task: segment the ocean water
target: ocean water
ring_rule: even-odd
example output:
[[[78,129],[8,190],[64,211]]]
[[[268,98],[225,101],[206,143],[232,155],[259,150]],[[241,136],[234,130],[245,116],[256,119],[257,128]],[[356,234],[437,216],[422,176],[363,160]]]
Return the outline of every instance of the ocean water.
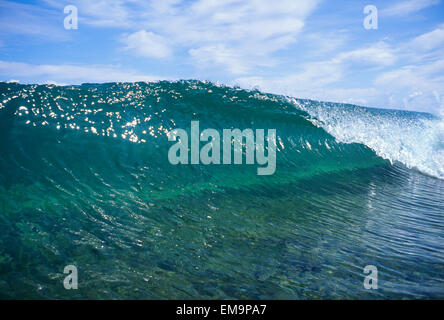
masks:
[[[196,81],[136,83],[85,84],[78,86],[29,85],[0,83],[0,291],[0,298],[12,299],[362,299],[444,298],[444,129],[442,119],[428,114],[375,109],[283,97]],[[171,165],[168,160],[168,131],[175,128],[189,129],[191,120],[199,120],[201,128],[277,129],[276,173],[268,176],[257,176],[257,165]],[[75,265],[78,269],[78,290],[66,290],[63,285],[65,265]],[[378,290],[368,290],[363,287],[365,265],[378,267]]]

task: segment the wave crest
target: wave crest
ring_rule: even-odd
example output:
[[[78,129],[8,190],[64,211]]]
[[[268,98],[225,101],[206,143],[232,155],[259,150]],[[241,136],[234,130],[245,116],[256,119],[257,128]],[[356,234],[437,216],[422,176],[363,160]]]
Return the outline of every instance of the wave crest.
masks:
[[[403,111],[366,108],[350,105],[330,103],[318,103],[307,100],[301,100],[288,98],[297,108],[310,114],[312,123],[324,129],[340,142],[347,143],[361,143],[375,151],[379,156],[392,162],[399,161],[409,168],[413,168],[432,176],[444,179],[444,120],[426,113],[409,112]]]

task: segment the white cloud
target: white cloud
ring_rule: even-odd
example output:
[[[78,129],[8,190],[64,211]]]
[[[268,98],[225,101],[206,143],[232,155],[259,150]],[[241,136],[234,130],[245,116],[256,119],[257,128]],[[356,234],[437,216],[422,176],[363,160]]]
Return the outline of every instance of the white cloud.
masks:
[[[130,5],[133,4],[140,8],[142,1],[104,0],[71,0],[67,1],[53,0],[43,0],[49,5],[59,10],[59,12],[63,12],[63,8],[67,5],[74,5],[78,8],[80,22],[90,25],[102,27],[130,27],[134,25],[133,18],[137,15],[137,10]]]
[[[36,78],[41,79],[39,82],[47,83],[51,82],[56,83],[62,83],[77,84],[89,82],[124,82],[147,81],[153,81],[163,79],[160,77],[140,74],[126,69],[122,70],[119,66],[111,65],[39,65],[15,62],[0,61],[0,77],[6,77],[12,74],[23,83],[34,82]]]
[[[177,46],[186,48],[196,66],[200,68],[210,67],[213,69],[217,67],[234,74],[246,73],[258,66],[270,66],[274,64],[272,54],[281,49],[285,48],[296,41],[296,37],[303,27],[305,18],[314,10],[318,1],[303,0],[299,1],[286,0],[275,2],[264,0],[198,0],[186,6],[183,1],[172,1],[169,6],[163,5],[161,9],[156,5],[153,10],[161,10],[152,12],[149,27],[170,40]]]
[[[364,63],[368,63],[376,65],[388,66],[394,64],[396,57],[393,51],[390,46],[383,42],[381,42],[376,44],[366,47],[339,54],[335,59],[342,63],[346,62],[349,63],[353,62]]]
[[[409,44],[410,47],[416,50],[421,51],[428,51],[433,50],[439,48],[444,48],[444,24],[439,26],[439,27],[432,31],[421,35],[413,39]]]
[[[319,88],[339,80],[343,77],[344,68],[341,64],[331,61],[323,61],[319,62],[309,63],[304,65],[301,72],[282,78],[283,80],[283,84],[288,82],[296,84],[301,87],[306,86],[315,87]]]
[[[40,39],[61,40],[67,40],[70,38],[70,34],[63,27],[63,22],[60,18],[60,13],[53,10],[44,9],[37,6],[28,4],[11,2],[12,1],[0,1],[0,29],[3,35],[13,34],[38,36]]]
[[[381,11],[382,15],[391,16],[406,16],[413,13],[417,12],[426,8],[440,3],[440,0],[409,0],[405,1],[399,2]]]
[[[324,101],[328,101],[357,104],[367,106],[376,105],[381,93],[380,91],[372,87],[366,88],[329,88],[324,85],[334,83],[342,78],[342,71],[333,69],[325,68],[315,76],[303,77],[309,73],[296,74],[281,78],[267,79],[260,77],[246,77],[236,79],[233,84],[246,88],[258,88],[263,91],[277,94],[281,94],[294,97]]]
[[[348,36],[344,30],[336,30],[332,32],[331,30],[324,30],[321,32],[312,32],[301,35],[300,43],[302,43],[308,47],[310,56],[320,56],[335,52],[339,50],[345,44],[348,39]]]
[[[420,65],[407,65],[391,71],[381,73],[375,80],[375,84],[382,86],[390,86],[390,88],[405,88],[412,89],[412,91],[430,91],[437,90],[444,93],[444,59],[427,63]]]
[[[243,61],[243,57],[235,50],[226,47],[222,44],[218,44],[216,45],[212,45],[189,50],[189,54],[194,60],[196,65],[200,67],[208,68],[215,64],[221,65],[225,65],[230,73],[235,74],[242,74],[248,72],[248,65]]]
[[[154,0],[150,1],[140,0],[99,0],[95,1],[83,0],[57,1],[53,0],[45,0],[46,3],[60,10],[68,3],[77,6],[79,10],[79,28],[84,24],[105,27],[125,28],[134,32],[124,39],[125,48],[143,57],[154,58],[168,57],[174,51],[188,52],[196,67],[226,70],[232,74],[246,73],[257,67],[270,66],[274,65],[273,54],[293,44],[304,26],[305,20],[321,0],[281,0],[277,1],[261,0]]]
[[[168,44],[168,41],[162,37],[152,32],[148,32],[144,30],[139,31],[125,36],[122,40],[126,45],[125,49],[132,51],[136,54],[143,57],[154,58],[165,58],[171,56],[171,49]]]
[[[399,49],[395,49],[386,42],[380,42],[370,46],[340,53],[328,60],[306,63],[299,66],[299,72],[268,78],[256,76],[242,77],[236,79],[235,83],[247,88],[258,86],[264,91],[300,97],[331,101],[351,103],[383,108],[402,108],[410,110],[425,111],[440,114],[444,105],[444,61],[442,54],[442,25],[436,29],[399,45]],[[370,78],[368,87],[353,88],[349,82],[344,89],[342,81],[355,74],[357,69],[361,74],[369,70],[380,72]],[[427,56],[428,59],[420,59]],[[436,51],[436,55],[431,54]]]
[[[326,96],[322,94],[325,90],[324,87],[328,85],[336,82],[343,78],[344,70],[342,65],[336,62],[328,61],[320,62],[309,63],[300,67],[301,71],[299,72],[272,78],[266,78],[257,76],[237,78],[234,83],[242,87],[247,88],[257,87],[266,92],[269,92],[304,98],[319,99]]]
[[[437,114],[444,112],[444,61],[443,57],[444,43],[444,25],[440,25],[431,31],[418,36],[407,42],[399,45],[399,60],[403,63],[390,70],[385,70],[378,74],[374,79],[374,85],[382,92],[384,92],[391,97],[387,104],[391,107],[403,107],[407,109],[414,110],[431,112]]]
[[[396,57],[392,49],[384,41],[364,48],[348,51],[340,53],[328,60],[306,63],[299,66],[299,72],[266,80],[261,77],[242,77],[235,80],[240,84],[248,87],[255,86],[277,89],[281,88],[279,94],[288,91],[294,91],[290,88],[308,89],[313,88],[321,88],[325,86],[342,80],[344,76],[352,71],[349,70],[357,67],[362,70],[368,67],[379,66],[386,66],[391,65],[396,61]]]
[[[217,66],[222,67],[234,74],[245,73],[258,66],[268,66],[273,65],[272,54],[288,46],[296,41],[296,37],[302,29],[306,18],[314,9],[318,1],[303,0],[299,1],[286,0],[274,2],[266,0],[200,0],[195,2],[189,7],[181,7],[181,11],[176,9],[177,1],[168,9],[163,9],[170,15],[154,18],[151,26],[160,33],[171,39],[178,45],[187,47],[196,64],[202,67],[202,61],[213,68]]]

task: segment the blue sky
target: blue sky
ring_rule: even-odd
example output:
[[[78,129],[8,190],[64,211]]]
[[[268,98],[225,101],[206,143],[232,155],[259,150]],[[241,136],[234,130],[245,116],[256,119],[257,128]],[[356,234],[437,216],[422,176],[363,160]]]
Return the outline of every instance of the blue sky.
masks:
[[[365,106],[423,111],[439,114],[444,113],[444,5],[442,0],[410,0],[376,1],[347,0],[339,1],[303,0],[154,0],[115,0],[101,1],[78,0],[0,1],[0,81],[17,81],[24,83],[78,84],[84,82],[147,81],[166,79],[201,79],[249,88],[258,86],[262,91],[321,100],[353,103]],[[64,23],[66,5],[75,5],[78,10],[78,30],[65,30]],[[362,24],[366,16],[363,8],[372,4],[378,9],[378,29],[368,29]]]

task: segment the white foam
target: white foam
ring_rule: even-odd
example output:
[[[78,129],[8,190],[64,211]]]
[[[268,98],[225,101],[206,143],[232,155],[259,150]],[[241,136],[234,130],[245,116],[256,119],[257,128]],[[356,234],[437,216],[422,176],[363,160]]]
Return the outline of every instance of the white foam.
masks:
[[[306,112],[313,118],[309,119],[316,125],[321,127],[342,143],[362,143],[372,149],[380,156],[393,162],[398,161],[410,168],[415,168],[429,175],[444,179],[444,119],[417,113],[388,110],[369,109],[355,106],[349,106],[325,103],[316,103],[289,99],[296,107]]]

